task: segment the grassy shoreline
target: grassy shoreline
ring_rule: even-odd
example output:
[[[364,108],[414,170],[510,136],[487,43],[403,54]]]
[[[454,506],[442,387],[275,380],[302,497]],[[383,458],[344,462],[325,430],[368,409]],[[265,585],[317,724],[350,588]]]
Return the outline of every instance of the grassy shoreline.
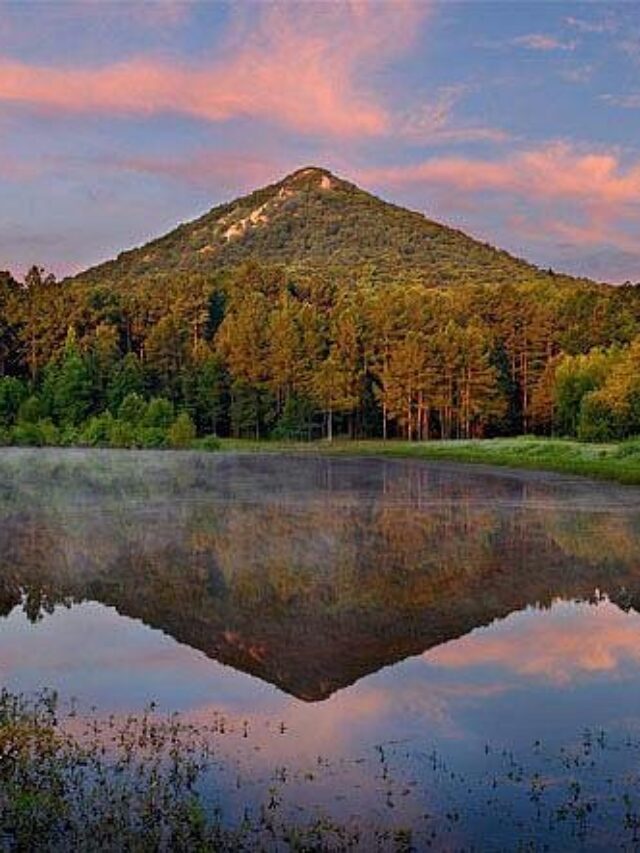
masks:
[[[54,442],[36,445],[13,443],[4,444],[0,449],[54,448],[85,450],[125,450],[167,452],[174,450],[205,453],[214,452],[277,453],[364,457],[371,456],[391,458],[462,463],[577,476],[635,486],[640,485],[640,438],[614,443],[587,443],[569,439],[555,439],[527,436],[508,438],[414,442],[399,440],[358,440],[340,439],[329,442],[325,440],[307,441],[264,439],[219,439],[212,436],[187,441],[179,447],[148,447],[137,444],[124,445],[100,443],[94,444]]]
[[[524,436],[515,438],[420,442],[368,440],[338,440],[331,443],[320,441],[310,443],[290,441],[222,439],[220,443],[222,451],[316,453],[329,455],[378,456],[393,458],[405,458],[428,461],[448,461],[496,466],[533,471],[545,471],[611,481],[627,485],[640,485],[640,440],[603,444],[591,444],[565,439],[550,439]]]

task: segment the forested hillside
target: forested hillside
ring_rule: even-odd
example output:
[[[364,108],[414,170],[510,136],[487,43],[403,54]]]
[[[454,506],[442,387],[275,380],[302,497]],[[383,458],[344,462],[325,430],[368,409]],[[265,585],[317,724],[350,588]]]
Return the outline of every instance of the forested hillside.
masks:
[[[552,431],[589,438],[616,438],[640,432],[640,289],[630,286],[616,288],[545,272],[416,214],[387,204],[321,170],[308,169],[213,212],[146,246],[70,280],[58,282],[35,266],[21,283],[7,273],[0,278],[0,438],[21,443],[73,443],[141,446],[188,445],[196,434],[309,438],[338,434],[428,439]]]
[[[210,273],[250,260],[283,265],[301,272],[330,268],[343,278],[365,273],[375,281],[403,280],[407,283],[418,282],[434,286],[454,284],[493,284],[549,280],[550,274],[453,229],[427,219],[422,215],[383,201],[323,169],[310,167],[296,171],[281,181],[211,210],[205,215],[140,248],[122,253],[117,259],[89,270],[80,277],[83,281],[127,289],[136,281],[162,279],[185,273]]]

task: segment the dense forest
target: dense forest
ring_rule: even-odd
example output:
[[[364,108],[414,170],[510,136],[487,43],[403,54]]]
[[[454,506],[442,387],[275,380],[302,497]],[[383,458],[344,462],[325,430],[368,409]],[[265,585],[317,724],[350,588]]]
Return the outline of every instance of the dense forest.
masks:
[[[1,281],[0,424],[19,443],[71,443],[160,446],[168,441],[178,447],[199,435],[310,438],[340,433],[352,436],[403,436],[412,439],[469,437],[539,432],[606,440],[640,432],[640,290],[634,287],[526,285],[430,287],[416,283],[374,284],[365,277],[346,282],[330,273],[294,277],[284,269],[248,264],[217,277],[177,276],[163,287],[142,287],[122,295],[56,282],[34,267],[21,284],[6,274]]]
[[[543,271],[409,211],[389,205],[323,171],[309,169],[220,209],[108,264],[61,282],[34,266],[20,283],[8,273],[0,274],[0,439],[20,444],[72,444],[157,447],[190,445],[197,438],[214,446],[215,436],[311,438],[345,435],[354,437],[461,438],[529,433],[568,435],[591,440],[608,440],[640,433],[640,288],[629,284],[616,288]]]

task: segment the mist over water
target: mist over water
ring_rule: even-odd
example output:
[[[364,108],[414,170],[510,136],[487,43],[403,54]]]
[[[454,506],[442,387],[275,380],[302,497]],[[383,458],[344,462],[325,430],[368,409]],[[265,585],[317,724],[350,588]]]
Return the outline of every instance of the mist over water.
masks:
[[[427,838],[430,819],[456,847],[478,833],[499,845],[519,832],[524,839],[561,839],[563,846],[605,849],[612,839],[632,842],[624,805],[611,804],[611,777],[620,803],[625,786],[633,790],[640,737],[640,491],[557,476],[407,461],[271,455],[4,450],[0,452],[0,680],[12,690],[34,691],[47,686],[104,714],[127,715],[154,700],[162,712],[178,710],[197,723],[223,713],[228,727],[218,749],[225,760],[216,789],[217,801],[232,815],[261,800],[273,781],[274,768],[288,768],[284,794],[292,807],[416,828]],[[598,810],[598,822],[586,834],[575,809],[557,821],[578,776],[582,793]],[[543,818],[531,781],[536,775],[545,780]],[[574,751],[579,763],[562,763]]]

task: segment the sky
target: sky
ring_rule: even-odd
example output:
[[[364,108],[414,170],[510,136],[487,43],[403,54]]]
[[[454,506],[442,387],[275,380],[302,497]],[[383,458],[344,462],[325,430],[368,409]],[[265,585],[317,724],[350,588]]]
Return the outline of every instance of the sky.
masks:
[[[615,282],[640,279],[640,2],[609,3],[513,0],[342,0],[222,3],[209,0],[0,0],[0,266],[19,275],[34,262],[61,275],[76,272],[158,235],[214,206],[310,164],[324,167],[386,199],[415,209],[541,265]]]

